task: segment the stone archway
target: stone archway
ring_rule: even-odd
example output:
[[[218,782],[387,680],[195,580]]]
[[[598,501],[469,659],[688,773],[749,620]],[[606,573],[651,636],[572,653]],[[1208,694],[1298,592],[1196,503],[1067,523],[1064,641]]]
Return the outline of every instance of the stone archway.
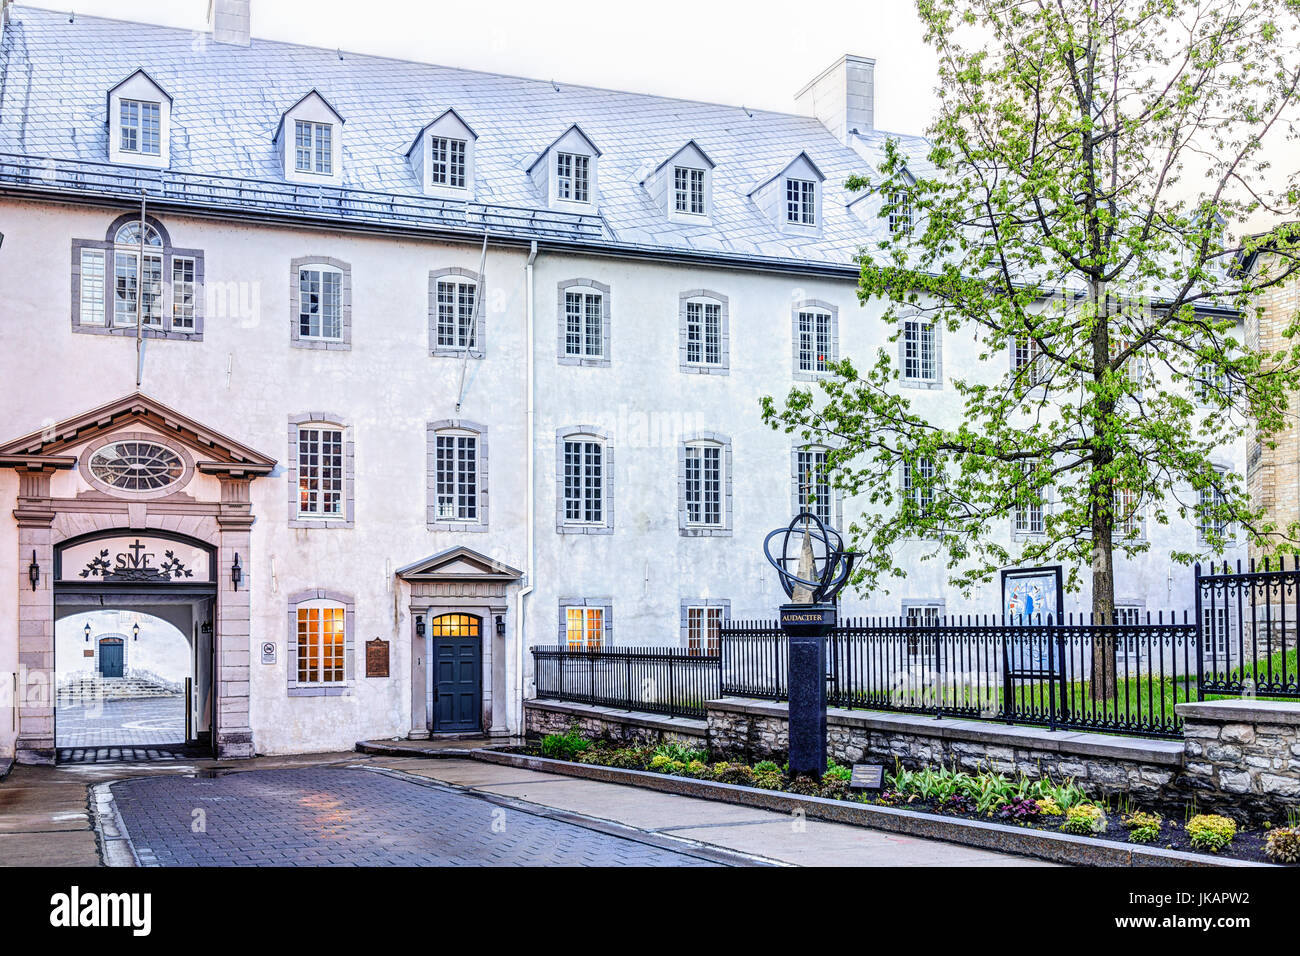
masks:
[[[253,517],[248,485],[273,470],[276,462],[138,393],[0,446],[0,467],[13,467],[19,475],[19,490],[13,514],[17,525],[19,556],[25,579],[20,583],[17,619],[19,679],[17,760],[27,763],[48,763],[54,760],[54,581],[56,548],[65,541],[98,533],[183,535],[206,543],[215,553],[216,614],[214,686],[218,705],[213,747],[218,757],[247,757],[254,752],[249,722],[250,602],[248,589],[236,583],[233,566],[249,564]],[[62,476],[61,472],[83,473],[88,455],[103,446],[102,438],[115,436],[123,440],[154,440],[194,458],[193,468],[183,468],[174,488],[152,489],[136,494]],[[220,493],[206,501],[187,492],[186,484],[195,472],[215,478]],[[56,475],[61,490],[55,494]]]

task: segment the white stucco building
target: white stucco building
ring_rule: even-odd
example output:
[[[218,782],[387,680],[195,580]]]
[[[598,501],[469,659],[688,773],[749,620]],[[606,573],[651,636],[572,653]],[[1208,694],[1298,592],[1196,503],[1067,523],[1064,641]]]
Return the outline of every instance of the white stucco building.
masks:
[[[764,533],[791,518],[799,475],[817,455],[760,423],[759,398],[815,378],[826,359],[891,347],[879,304],[857,301],[855,250],[884,228],[877,198],[847,193],[841,184],[879,156],[886,136],[873,127],[873,61],[845,56],[798,95],[799,116],[535,81],[249,39],[246,1],[215,0],[216,35],[11,6],[0,42],[0,390],[0,676],[18,688],[11,719],[0,715],[0,756],[49,760],[55,741],[54,711],[39,690],[57,664],[55,623],[92,607],[125,607],[189,624],[196,695],[194,725],[222,756],[350,748],[359,738],[518,730],[531,669],[528,646],[568,641],[689,645],[707,640],[710,619],[770,617],[781,595],[759,549]],[[1195,525],[1151,526],[1152,551],[1118,570],[1118,604],[1150,610],[1191,607],[1191,574],[1168,564],[1170,549],[1195,549]],[[847,613],[997,612],[1001,593],[951,593],[940,562],[926,562],[889,595],[847,598]],[[1007,374],[958,338],[933,332],[915,369],[916,401],[956,412],[951,377]],[[824,494],[836,525],[857,507]],[[1242,449],[1224,447],[1223,465],[1241,470]],[[1087,609],[1086,590],[1062,609]],[[899,137],[919,158],[925,144]]]

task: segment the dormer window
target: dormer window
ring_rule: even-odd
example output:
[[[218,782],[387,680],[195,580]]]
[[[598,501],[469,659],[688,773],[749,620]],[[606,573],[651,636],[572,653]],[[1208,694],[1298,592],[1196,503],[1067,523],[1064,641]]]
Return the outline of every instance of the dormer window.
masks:
[[[108,127],[108,158],[110,162],[161,169],[169,166],[170,111],[172,103],[171,97],[144,70],[138,70],[108,91],[106,107],[106,120]]]
[[[669,220],[686,225],[709,225],[712,202],[712,175],[714,163],[695,141],[691,140],[666,159],[642,180],[641,184],[650,194]]]
[[[816,183],[808,180],[789,178],[786,181],[786,217],[788,222],[804,225],[816,225]]]
[[[535,186],[551,208],[582,213],[592,212],[599,200],[598,161],[600,152],[590,138],[576,125],[571,126],[534,159],[527,171]]]
[[[702,216],[706,213],[705,198],[705,170],[679,166],[674,166],[674,207],[676,212],[685,214]]]
[[[332,139],[332,124],[299,120],[295,120],[295,169],[300,172],[329,176],[333,174]]]
[[[467,200],[473,198],[476,134],[453,109],[448,109],[421,130],[407,151],[407,158],[425,194],[451,199]]]
[[[285,179],[291,182],[314,185],[342,185],[342,137],[343,117],[315,90],[311,90],[283,113],[273,139],[273,144],[279,153]]]
[[[466,144],[465,140],[442,137],[430,137],[430,180],[431,184],[455,188],[464,188],[466,181]]]
[[[821,228],[822,186],[825,178],[806,153],[800,153],[779,172],[757,185],[749,194],[754,203],[772,219],[783,232],[795,235],[816,234]]]
[[[896,190],[890,196],[890,204],[893,208],[888,217],[889,231],[894,234],[904,234],[911,231],[913,220],[910,195],[906,190]]]
[[[123,99],[120,102],[120,149],[124,152],[140,153],[155,156],[160,155],[160,103]]]
[[[589,157],[585,155],[566,153],[556,153],[556,199],[585,203],[589,202],[590,183],[589,170]]]

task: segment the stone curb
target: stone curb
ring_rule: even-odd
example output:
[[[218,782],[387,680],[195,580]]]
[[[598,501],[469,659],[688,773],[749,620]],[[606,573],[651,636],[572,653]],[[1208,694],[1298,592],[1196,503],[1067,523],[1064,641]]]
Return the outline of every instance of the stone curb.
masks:
[[[356,752],[369,755],[392,757],[407,757],[461,759],[469,759],[480,747],[449,748],[397,747],[371,741],[358,741],[355,746]]]
[[[110,867],[135,867],[139,865],[129,834],[118,812],[111,789],[112,781],[93,785],[89,789],[89,807],[92,819],[92,828],[97,836],[101,858],[104,865]]]
[[[4,758],[0,760],[0,781],[3,781],[11,771],[14,765],[14,758]]]
[[[1208,857],[1198,854],[1098,840],[1059,833],[857,803],[705,781],[650,772],[575,763],[481,748],[470,754],[475,760],[537,771],[560,774],[742,805],[784,813],[803,812],[807,818],[848,824],[997,851],[1015,853],[1064,864],[1094,866],[1145,866],[1268,867],[1272,864]]]

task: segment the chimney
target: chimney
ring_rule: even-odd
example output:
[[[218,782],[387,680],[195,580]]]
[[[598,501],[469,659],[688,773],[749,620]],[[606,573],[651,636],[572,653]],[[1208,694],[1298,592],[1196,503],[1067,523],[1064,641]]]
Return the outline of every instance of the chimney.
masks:
[[[244,46],[250,46],[250,0],[209,0],[208,21],[213,41],[221,43]]]
[[[841,141],[848,145],[852,132],[866,132],[874,129],[874,59],[846,54],[799,91],[795,98],[799,112],[817,118]]]

